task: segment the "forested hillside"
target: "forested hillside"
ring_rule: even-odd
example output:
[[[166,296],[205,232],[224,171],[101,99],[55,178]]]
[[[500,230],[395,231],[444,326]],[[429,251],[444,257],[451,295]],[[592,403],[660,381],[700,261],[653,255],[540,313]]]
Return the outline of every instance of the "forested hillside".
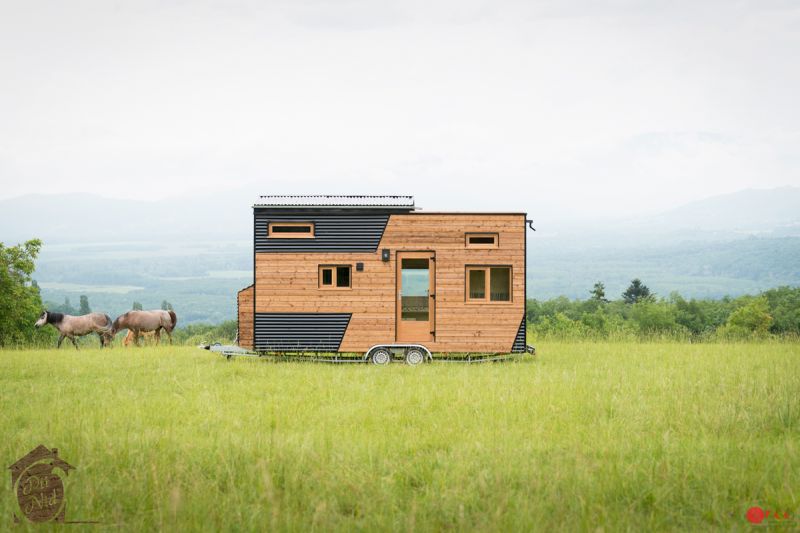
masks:
[[[180,314],[182,323],[217,323],[234,318],[236,291],[252,282],[252,217],[249,207],[253,197],[233,192],[213,198],[151,202],[112,200],[91,195],[33,195],[0,202],[0,241],[11,244],[38,236],[44,243],[32,277],[39,283],[43,299],[50,303],[78,302],[81,294],[88,295],[94,306],[115,314],[129,309],[135,300],[147,308],[158,307],[166,298]],[[663,213],[624,219],[583,220],[537,216],[536,200],[518,200],[538,229],[527,234],[527,296],[540,301],[560,297],[584,299],[593,283],[602,279],[610,295],[621,293],[633,277],[644,279],[653,292],[664,298],[676,291],[686,298],[718,299],[758,293],[778,286],[800,286],[800,189],[788,187],[769,190],[748,190],[698,201]]]

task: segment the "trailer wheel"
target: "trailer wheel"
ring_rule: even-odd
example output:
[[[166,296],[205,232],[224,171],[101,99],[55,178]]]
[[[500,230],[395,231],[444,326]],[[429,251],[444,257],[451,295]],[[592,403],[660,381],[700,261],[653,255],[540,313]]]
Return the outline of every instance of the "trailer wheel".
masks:
[[[391,361],[391,355],[389,351],[383,348],[380,348],[372,352],[371,356],[371,360],[373,364],[380,365],[388,365]]]
[[[420,349],[416,348],[411,348],[406,352],[405,357],[405,362],[409,365],[416,366],[424,362],[425,354]]]

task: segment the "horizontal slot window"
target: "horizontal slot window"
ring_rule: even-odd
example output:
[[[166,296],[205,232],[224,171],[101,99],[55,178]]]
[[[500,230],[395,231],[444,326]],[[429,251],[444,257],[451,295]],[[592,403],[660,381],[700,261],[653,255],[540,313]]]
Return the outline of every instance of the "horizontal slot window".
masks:
[[[324,289],[349,289],[352,285],[352,270],[350,265],[321,265],[319,268],[319,288]]]
[[[283,238],[287,239],[306,238],[314,238],[314,224],[309,222],[271,222],[268,226],[268,238]]]
[[[499,233],[467,233],[465,238],[466,248],[497,248],[499,245]]]

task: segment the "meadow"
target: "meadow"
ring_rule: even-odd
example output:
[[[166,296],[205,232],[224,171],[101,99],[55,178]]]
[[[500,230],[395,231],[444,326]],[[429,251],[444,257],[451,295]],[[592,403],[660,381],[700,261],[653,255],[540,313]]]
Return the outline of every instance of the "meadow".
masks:
[[[749,530],[745,514],[752,505],[789,514],[789,519],[765,521],[779,530],[800,527],[800,343],[539,343],[537,356],[510,363],[473,365],[434,363],[418,367],[281,363],[241,358],[229,362],[211,352],[185,347],[0,351],[0,460],[7,466],[39,444],[58,448],[61,457],[78,468],[66,477],[67,520],[98,520],[92,530],[230,530],[337,531],[365,530],[596,531]],[[7,480],[0,490],[0,529],[10,525],[17,503]]]

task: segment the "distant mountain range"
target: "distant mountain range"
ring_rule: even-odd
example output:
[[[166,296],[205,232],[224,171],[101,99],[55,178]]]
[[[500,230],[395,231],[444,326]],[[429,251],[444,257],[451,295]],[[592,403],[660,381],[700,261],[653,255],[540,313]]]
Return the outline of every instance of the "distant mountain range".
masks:
[[[92,242],[147,241],[167,241],[175,239],[192,242],[211,240],[250,240],[252,233],[252,217],[250,207],[254,197],[244,192],[238,191],[206,197],[161,200],[151,202],[105,198],[94,194],[27,195],[0,201],[0,242],[13,243],[37,236],[49,244]],[[552,236],[570,236],[560,244],[568,246],[576,236],[581,248],[588,242],[619,242],[620,235],[633,238],[632,243],[640,244],[640,239],[655,236],[672,241],[705,239],[718,240],[752,235],[769,236],[800,236],[800,187],[783,187],[774,189],[750,189],[697,201],[662,213],[634,218],[607,218],[603,220],[573,223],[544,219],[530,212],[541,232],[536,236],[545,241]]]
[[[692,230],[706,232],[721,232],[752,235],[765,233],[776,234],[791,233],[795,235],[800,234],[800,187],[782,187],[773,189],[750,189],[697,201],[641,221],[645,225],[664,230]]]
[[[541,246],[570,249],[643,247],[670,245],[696,241],[728,241],[751,236],[768,237],[800,236],[800,187],[783,187],[772,189],[750,189],[700,200],[663,212],[645,216],[620,218],[609,217],[591,221],[561,222],[549,224],[547,220],[536,220],[539,231],[534,241]]]
[[[0,242],[16,242],[38,237],[48,244],[133,241],[162,242],[177,239],[194,242],[210,240],[250,240],[252,233],[252,216],[250,208],[253,198],[245,195],[221,194],[213,198],[173,199],[152,202],[106,198],[92,194],[71,193],[55,195],[33,194],[0,201]]]
[[[621,219],[609,219],[587,224],[563,224],[553,228],[540,223],[541,231],[528,241],[529,251],[528,293],[530,297],[547,298],[563,295],[573,298],[585,298],[595,281],[604,281],[611,297],[617,297],[633,277],[641,278],[660,295],[665,296],[675,290],[687,296],[714,297],[754,293],[777,285],[800,285],[800,187],[783,187],[774,189],[751,189],[701,200],[655,215]]]
[[[123,312],[136,300],[155,307],[165,298],[181,309],[185,322],[216,322],[234,316],[236,290],[251,282],[252,194],[234,191],[208,198],[188,198],[150,202],[110,199],[88,194],[31,195],[0,201],[0,243],[13,244],[36,236],[46,242],[35,275],[47,300],[61,303],[67,296],[74,302],[84,293],[109,312]],[[800,188],[787,187],[765,190],[747,190],[702,200],[650,216],[597,220],[589,222],[565,222],[531,214],[538,231],[528,235],[528,296],[543,299],[564,295],[571,298],[586,298],[594,282],[604,281],[609,297],[617,297],[633,277],[639,277],[661,297],[675,290],[686,296],[713,297],[751,293],[780,285],[800,285]]]

